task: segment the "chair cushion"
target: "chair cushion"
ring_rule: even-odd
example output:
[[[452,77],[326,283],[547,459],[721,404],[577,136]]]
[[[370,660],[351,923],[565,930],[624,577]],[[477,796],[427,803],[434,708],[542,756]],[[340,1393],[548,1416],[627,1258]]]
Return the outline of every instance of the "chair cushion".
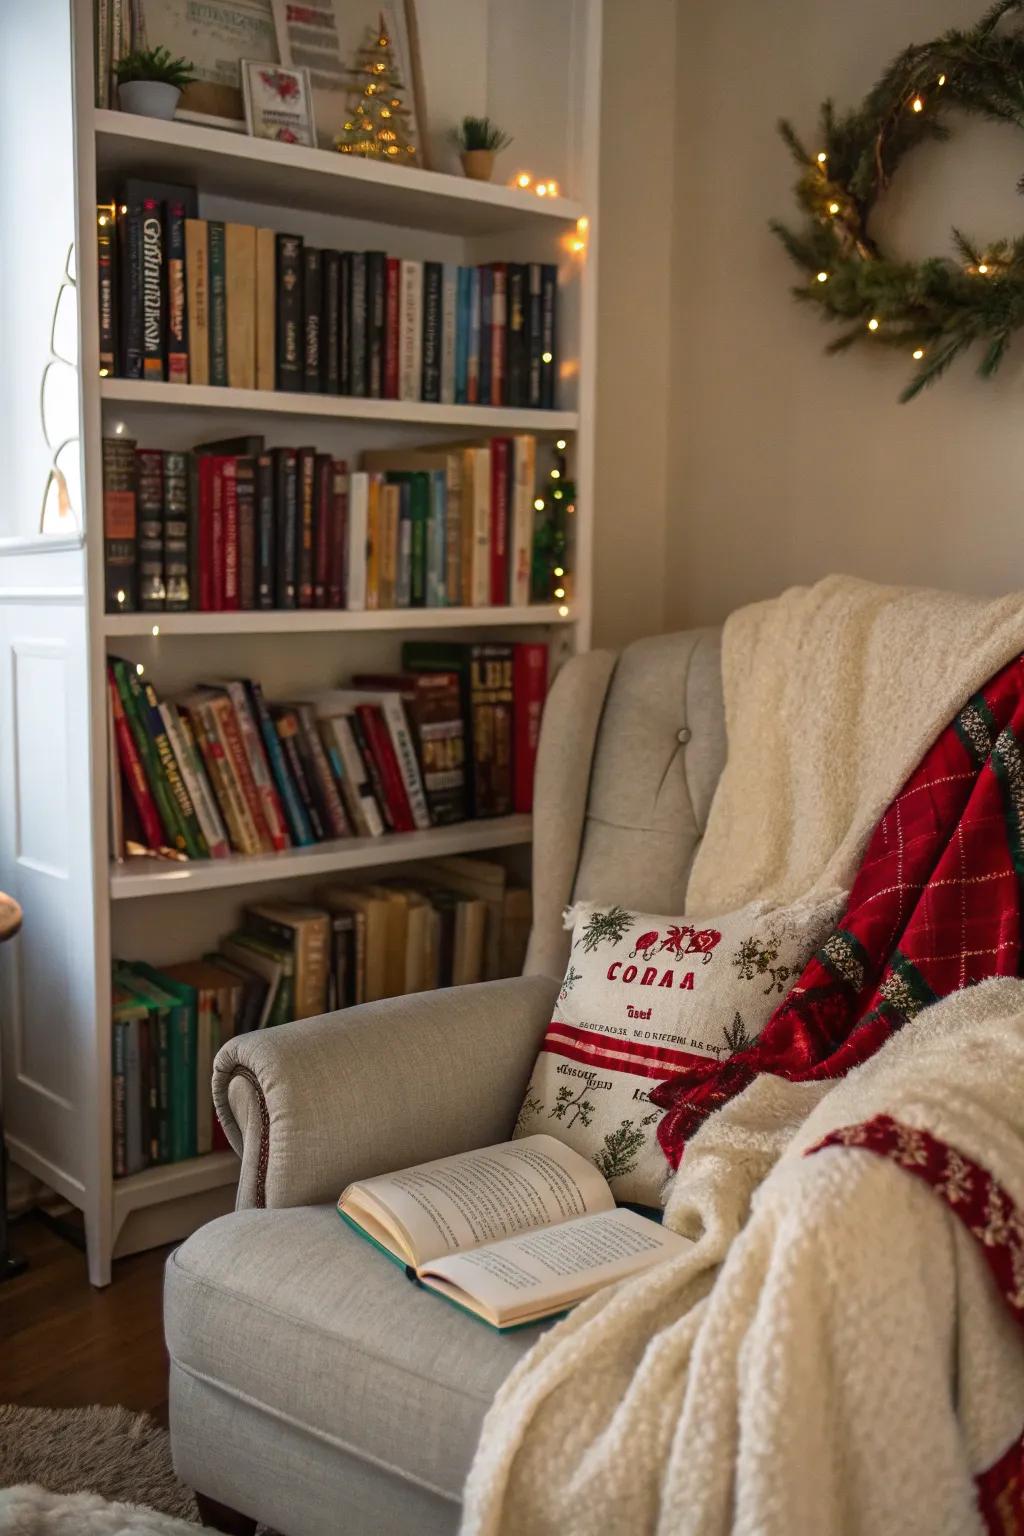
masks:
[[[165,1331],[170,1358],[179,1367],[239,1398],[262,1405],[312,1435],[457,1502],[485,1415],[499,1384],[541,1331],[537,1327],[502,1336],[411,1283],[403,1272],[345,1226],[332,1206],[238,1211],[203,1227],[169,1256],[165,1288]]]

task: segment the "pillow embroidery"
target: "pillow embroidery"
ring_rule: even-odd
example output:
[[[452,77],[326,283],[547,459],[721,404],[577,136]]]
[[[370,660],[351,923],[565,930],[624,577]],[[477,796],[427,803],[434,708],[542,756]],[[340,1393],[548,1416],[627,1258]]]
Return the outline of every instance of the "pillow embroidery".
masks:
[[[573,939],[566,974],[515,1127],[516,1136],[546,1130],[593,1159],[619,1200],[657,1206],[669,1170],[655,1135],[663,1111],[649,1104],[650,1083],[670,1077],[697,1058],[724,1057],[751,1045],[812,954],[828,936],[840,914],[844,897],[838,896],[814,908],[766,909],[758,903],[722,917],[698,922],[682,917],[636,914],[617,905],[580,904],[566,915],[573,923]]]

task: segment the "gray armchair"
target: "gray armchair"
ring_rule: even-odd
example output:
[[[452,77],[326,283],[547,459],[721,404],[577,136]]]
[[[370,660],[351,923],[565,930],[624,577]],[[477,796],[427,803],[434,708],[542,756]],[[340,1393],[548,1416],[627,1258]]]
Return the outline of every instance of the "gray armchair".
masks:
[[[569,944],[560,914],[575,897],[610,900],[653,911],[681,911],[690,867],[725,755],[717,631],[700,631],[637,642],[620,656],[591,651],[565,666],[551,690],[542,728],[535,801],[534,924],[524,977],[374,1003],[229,1041],[215,1061],[214,1097],[222,1123],[242,1162],[236,1212],[199,1230],[168,1259],[164,1313],[171,1362],[170,1419],[175,1466],[181,1479],[209,1499],[291,1536],[425,1536],[457,1529],[461,1491],[484,1415],[500,1383],[536,1337],[536,1329],[500,1336],[420,1290],[339,1222],[333,1204],[350,1180],[508,1138],[563,974]]]

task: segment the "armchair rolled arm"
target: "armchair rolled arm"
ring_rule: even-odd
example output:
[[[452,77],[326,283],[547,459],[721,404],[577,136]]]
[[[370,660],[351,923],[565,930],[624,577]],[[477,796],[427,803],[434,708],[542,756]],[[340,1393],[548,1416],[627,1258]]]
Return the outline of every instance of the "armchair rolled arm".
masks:
[[[496,1142],[509,1137],[560,984],[547,977],[516,978],[388,999],[230,1039],[221,1049],[214,1064],[213,1099],[229,1142],[242,1159],[237,1207],[284,1207],[333,1201],[348,1182]]]

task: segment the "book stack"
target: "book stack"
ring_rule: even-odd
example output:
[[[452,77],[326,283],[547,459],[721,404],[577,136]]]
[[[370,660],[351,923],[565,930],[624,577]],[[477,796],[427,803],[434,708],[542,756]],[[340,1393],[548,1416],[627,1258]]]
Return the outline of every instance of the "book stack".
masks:
[[[100,373],[150,380],[384,399],[554,409],[557,369],[557,267],[552,264],[499,261],[473,266],[395,258],[382,251],[344,251],[311,247],[301,236],[198,216],[195,188],[132,180],[125,183],[116,202],[98,207]]]
[[[219,859],[235,854],[261,855],[352,836],[372,838],[530,810],[540,721],[547,681],[547,649],[536,643],[433,645],[410,643],[404,648],[405,673],[356,676],[348,688],[312,693],[304,699],[271,704],[255,680],[212,682],[162,700],[137,665],[116,657],[108,661],[112,841],[115,858],[151,853],[180,859]]]
[[[189,453],[142,448],[124,434],[103,438],[106,611],[243,611],[303,608],[364,609],[528,605],[535,527],[536,437],[525,433],[412,451],[379,450],[363,453],[359,469],[312,446],[268,448],[259,435],[199,444]]]
[[[469,858],[451,858],[417,864],[412,874],[376,884],[330,884],[309,903],[267,902],[245,907],[238,927],[202,958],[159,968],[141,963],[115,962],[113,974],[113,1154],[115,1177],[228,1147],[213,1111],[210,1090],[213,1061],[220,1046],[234,1035],[385,997],[516,974],[524,962],[531,916],[529,891],[509,885],[502,865]]]

